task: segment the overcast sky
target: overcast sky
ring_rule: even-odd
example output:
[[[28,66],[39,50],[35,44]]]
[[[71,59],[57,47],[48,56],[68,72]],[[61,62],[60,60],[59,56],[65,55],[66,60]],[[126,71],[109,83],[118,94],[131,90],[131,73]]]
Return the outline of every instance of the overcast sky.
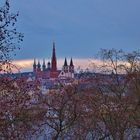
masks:
[[[56,43],[57,57],[62,58],[66,57],[85,58],[90,58],[98,52],[100,48],[112,48],[123,49],[127,51],[137,50],[140,46],[140,0],[11,0],[12,7],[12,11],[19,11],[20,15],[18,18],[17,27],[19,31],[23,32],[25,36],[24,41],[21,45],[21,51],[19,51],[16,58],[19,59],[45,58],[50,58],[51,54],[52,46],[52,42],[55,41]]]

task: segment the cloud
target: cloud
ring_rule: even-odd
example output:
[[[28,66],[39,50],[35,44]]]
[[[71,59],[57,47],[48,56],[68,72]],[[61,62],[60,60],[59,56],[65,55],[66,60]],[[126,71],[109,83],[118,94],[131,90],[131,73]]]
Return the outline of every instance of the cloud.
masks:
[[[22,60],[17,60],[13,61],[13,64],[16,65],[17,68],[21,71],[26,71],[30,70],[33,63],[33,60],[31,59],[26,59]]]
[[[28,71],[32,71],[32,67],[34,60],[32,59],[24,59],[20,60],[17,60],[13,61],[13,64],[17,66],[20,70],[22,72]],[[90,68],[90,65],[91,61],[87,58],[74,58],[73,61],[75,68],[75,70],[81,69],[85,69]],[[58,69],[62,69],[62,67],[64,63],[64,58],[59,58],[57,61],[57,63]],[[68,64],[70,63],[70,59],[67,59]],[[39,60],[42,65],[42,61],[40,58]],[[50,60],[45,59],[46,63]],[[38,63],[38,60],[35,62]]]
[[[96,72],[105,72],[107,70],[112,71],[112,68],[109,66],[113,65],[109,62],[111,61],[106,61],[106,63],[101,60],[93,58],[90,59],[86,58],[74,58],[73,61],[75,67],[75,71],[77,72],[83,70],[83,71],[88,69],[88,70]],[[13,63],[16,67],[17,68],[14,72],[18,72],[17,69],[20,71],[21,72],[30,72],[34,69],[33,68],[34,59],[24,59],[22,60],[17,60],[13,61]],[[62,69],[64,62],[64,58],[60,58],[58,59],[57,60],[57,67],[60,71]],[[122,64],[127,67],[129,68],[130,66],[128,62],[120,61],[118,61],[118,65]],[[43,64],[43,60],[41,59],[37,60],[36,59],[36,63],[38,63],[38,60],[41,64],[41,65]],[[124,73],[126,72],[121,69],[121,70],[117,72]],[[68,66],[70,63],[70,59],[67,59]],[[45,61],[47,66],[47,62],[50,61],[46,59]],[[102,68],[103,65],[107,64],[104,70],[103,66]]]

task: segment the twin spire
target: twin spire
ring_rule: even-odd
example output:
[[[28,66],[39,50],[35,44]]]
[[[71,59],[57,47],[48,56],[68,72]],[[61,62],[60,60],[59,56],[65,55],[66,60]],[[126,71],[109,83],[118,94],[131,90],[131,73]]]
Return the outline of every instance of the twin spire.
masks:
[[[64,66],[68,66],[67,61],[67,59],[65,57]],[[69,66],[74,66],[73,63],[73,61],[71,57],[70,64]]]
[[[73,63],[72,57],[70,61],[70,66],[74,66]]]
[[[67,63],[67,59],[65,57],[64,66],[68,66]]]
[[[70,73],[68,72],[73,73],[74,73],[74,67],[72,58],[71,57],[70,64],[69,66],[67,63],[67,59],[65,57],[64,66],[63,64],[63,69],[65,73]]]

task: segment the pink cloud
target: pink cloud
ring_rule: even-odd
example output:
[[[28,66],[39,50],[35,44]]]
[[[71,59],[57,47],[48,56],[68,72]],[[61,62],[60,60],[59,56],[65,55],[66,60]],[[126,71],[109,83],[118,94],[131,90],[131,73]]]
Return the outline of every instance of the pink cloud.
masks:
[[[13,64],[17,66],[20,70],[21,72],[24,71],[32,71],[32,67],[34,60],[32,59],[25,59],[21,60],[17,60],[13,61]],[[75,71],[76,70],[80,69],[78,68],[83,69],[90,68],[90,64],[91,62],[90,60],[85,58],[86,59],[82,58],[74,58],[73,61],[75,67]],[[62,69],[62,67],[64,63],[64,59],[61,58],[57,60],[57,63],[58,69]],[[70,59],[67,59],[69,65],[70,62]],[[40,58],[39,60],[42,65],[42,61]],[[46,60],[46,65],[48,61],[46,58],[45,62]],[[35,61],[38,63],[38,60]]]

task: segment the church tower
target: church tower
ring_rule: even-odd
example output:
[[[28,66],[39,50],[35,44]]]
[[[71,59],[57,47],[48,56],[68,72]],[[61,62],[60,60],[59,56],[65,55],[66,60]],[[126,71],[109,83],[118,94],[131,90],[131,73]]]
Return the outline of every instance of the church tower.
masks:
[[[36,64],[36,60],[34,58],[33,69],[34,74],[36,71],[36,67],[37,69]]]
[[[69,68],[69,76],[72,78],[74,78],[74,67],[72,58],[71,57]]]
[[[52,72],[56,72],[57,70],[57,65],[56,56],[55,47],[55,43],[53,41],[53,48],[52,57],[51,66],[51,70]]]
[[[72,58],[71,57],[69,68],[69,72],[74,73],[74,67]]]
[[[65,73],[68,73],[68,68],[67,59],[65,57],[64,66],[63,64],[63,69]]]
[[[47,64],[47,69],[50,70],[51,68],[51,63],[49,61]]]
[[[57,78],[57,74],[58,76],[57,71],[57,62],[55,48],[55,43],[53,41],[53,49],[51,63],[51,78]]]
[[[37,68],[37,72],[40,72],[41,70],[41,65],[39,61],[38,60]]]

